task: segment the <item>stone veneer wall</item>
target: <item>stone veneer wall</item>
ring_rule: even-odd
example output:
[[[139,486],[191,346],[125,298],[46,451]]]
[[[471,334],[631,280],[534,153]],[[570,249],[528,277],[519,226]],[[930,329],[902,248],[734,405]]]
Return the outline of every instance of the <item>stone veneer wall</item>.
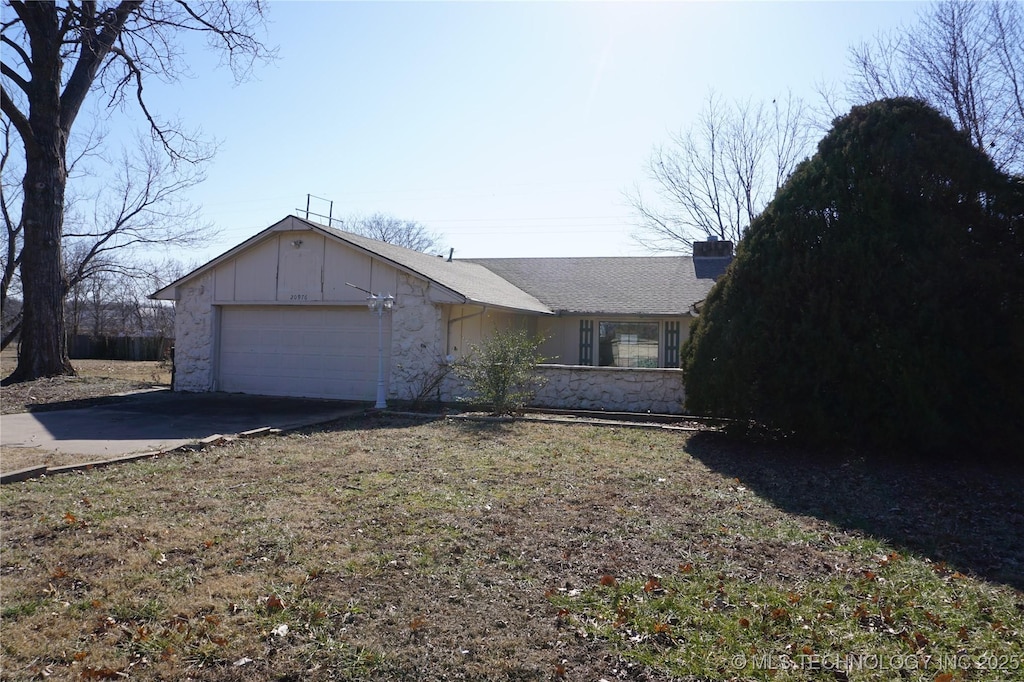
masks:
[[[540,365],[537,370],[548,382],[539,390],[533,404],[539,407],[670,414],[682,414],[685,394],[681,369],[627,368],[559,365]]]
[[[444,359],[441,354],[444,344],[442,308],[428,301],[427,282],[405,275],[400,275],[395,306],[392,311],[391,373],[388,391],[388,398],[413,401],[420,397],[432,401],[449,399],[446,391],[439,392],[440,386],[428,391],[433,379],[444,373]]]
[[[212,271],[198,278],[182,292],[181,297],[175,304],[175,377],[174,390],[201,392],[210,391],[213,387],[214,336],[215,317],[213,307],[214,279]]]

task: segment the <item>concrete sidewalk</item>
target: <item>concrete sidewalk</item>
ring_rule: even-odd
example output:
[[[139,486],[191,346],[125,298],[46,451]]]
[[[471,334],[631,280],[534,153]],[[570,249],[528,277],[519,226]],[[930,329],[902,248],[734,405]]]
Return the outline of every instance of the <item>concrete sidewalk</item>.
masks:
[[[336,401],[213,393],[194,394],[153,391],[125,396],[123,400],[94,407],[0,415],[0,450],[8,454],[20,448],[82,456],[82,461],[110,459],[133,453],[166,451],[215,435],[232,435],[264,427],[288,429],[325,422],[364,411],[366,404]],[[0,461],[0,469],[9,469]]]

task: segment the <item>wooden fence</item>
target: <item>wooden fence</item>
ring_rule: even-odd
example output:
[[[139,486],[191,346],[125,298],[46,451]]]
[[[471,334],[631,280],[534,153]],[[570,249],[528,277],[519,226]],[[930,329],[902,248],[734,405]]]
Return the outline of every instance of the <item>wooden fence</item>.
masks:
[[[163,360],[169,358],[174,340],[162,337],[120,337],[77,335],[69,339],[69,354],[72,359],[97,359],[143,361]]]

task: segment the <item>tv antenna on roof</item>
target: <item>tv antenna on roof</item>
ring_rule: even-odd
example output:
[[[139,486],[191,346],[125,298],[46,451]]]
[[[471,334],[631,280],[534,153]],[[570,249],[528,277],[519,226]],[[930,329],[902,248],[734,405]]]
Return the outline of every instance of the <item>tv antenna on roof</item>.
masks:
[[[307,194],[307,198],[306,207],[304,211],[306,220],[309,220],[311,216],[322,219],[326,219],[326,225],[332,227],[335,220],[333,217],[333,201],[325,198],[310,194]],[[325,215],[311,211],[311,199],[316,199],[322,202],[328,202],[328,213]],[[337,222],[343,226],[344,220],[338,219]],[[297,213],[302,213],[304,209],[295,209]]]

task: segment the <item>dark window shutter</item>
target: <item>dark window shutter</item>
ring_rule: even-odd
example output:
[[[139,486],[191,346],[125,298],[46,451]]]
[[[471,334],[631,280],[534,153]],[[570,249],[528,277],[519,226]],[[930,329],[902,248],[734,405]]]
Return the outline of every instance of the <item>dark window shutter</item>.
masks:
[[[580,327],[579,365],[593,366],[593,339],[594,333],[592,320],[580,320]]]
[[[676,321],[665,322],[665,367],[674,368],[679,367],[680,359],[680,322]]]

